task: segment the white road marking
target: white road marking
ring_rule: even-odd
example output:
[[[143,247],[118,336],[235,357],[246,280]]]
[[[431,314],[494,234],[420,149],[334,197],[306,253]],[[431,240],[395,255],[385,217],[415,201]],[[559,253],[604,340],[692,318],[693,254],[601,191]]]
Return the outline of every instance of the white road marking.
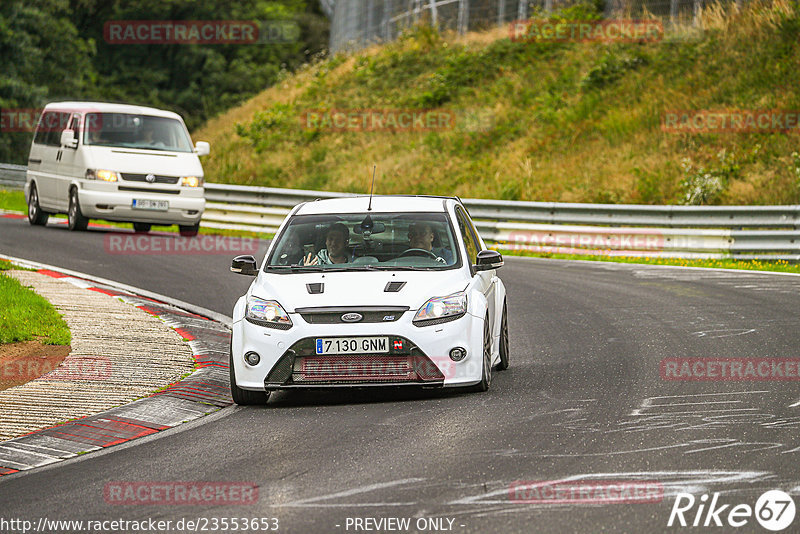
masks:
[[[386,506],[401,506],[418,504],[415,502],[406,502],[400,503],[396,502],[382,503],[344,503],[336,504],[332,503],[320,504],[314,504],[316,502],[361,494],[376,490],[424,481],[426,478],[409,478],[389,482],[372,484],[352,489],[316,497],[298,500],[290,503],[285,504],[282,506],[305,507],[343,507]]]

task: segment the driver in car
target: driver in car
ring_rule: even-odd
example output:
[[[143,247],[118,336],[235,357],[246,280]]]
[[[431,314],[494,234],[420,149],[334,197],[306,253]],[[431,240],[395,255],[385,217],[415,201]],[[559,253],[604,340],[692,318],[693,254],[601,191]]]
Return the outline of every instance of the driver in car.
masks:
[[[326,236],[326,247],[318,252],[315,256],[308,254],[304,259],[304,265],[322,265],[348,263],[350,260],[347,247],[349,242],[349,230],[343,223],[334,223],[327,229]]]
[[[415,249],[427,251],[432,253],[440,263],[452,264],[452,255],[450,251],[443,247],[434,247],[433,245],[436,238],[436,234],[432,224],[428,222],[415,222],[410,225],[408,234],[409,242],[409,250]]]

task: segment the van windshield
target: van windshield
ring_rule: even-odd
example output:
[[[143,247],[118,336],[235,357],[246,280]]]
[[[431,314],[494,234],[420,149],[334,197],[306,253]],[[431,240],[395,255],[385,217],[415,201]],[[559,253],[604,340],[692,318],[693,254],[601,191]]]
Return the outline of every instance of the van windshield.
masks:
[[[175,119],[154,116],[119,113],[88,113],[85,120],[84,133],[84,144],[89,145],[130,148],[178,152],[193,152],[191,141],[183,124]]]

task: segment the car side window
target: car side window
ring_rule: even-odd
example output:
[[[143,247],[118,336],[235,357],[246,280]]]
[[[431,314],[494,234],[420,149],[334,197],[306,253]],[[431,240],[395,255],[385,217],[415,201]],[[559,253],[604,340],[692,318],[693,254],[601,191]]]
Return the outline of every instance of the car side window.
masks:
[[[460,207],[456,209],[456,213],[459,230],[461,234],[466,247],[469,260],[471,264],[476,264],[478,248],[471,229],[471,225]]]

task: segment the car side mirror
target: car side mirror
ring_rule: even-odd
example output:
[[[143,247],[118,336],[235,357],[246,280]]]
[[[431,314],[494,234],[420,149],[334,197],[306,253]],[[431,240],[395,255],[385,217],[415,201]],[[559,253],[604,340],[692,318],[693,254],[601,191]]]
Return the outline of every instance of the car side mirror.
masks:
[[[483,271],[497,269],[503,266],[504,262],[502,256],[499,252],[492,250],[483,250],[478,253],[476,263],[473,267],[474,271]]]
[[[256,259],[251,255],[241,255],[234,258],[231,265],[230,270],[235,273],[248,276],[257,276],[258,270]]]
[[[199,156],[207,156],[210,152],[210,145],[208,142],[198,141],[195,147],[195,153]]]
[[[78,141],[75,137],[75,132],[71,130],[64,130],[61,134],[61,146],[63,147],[75,149],[77,148]]]

